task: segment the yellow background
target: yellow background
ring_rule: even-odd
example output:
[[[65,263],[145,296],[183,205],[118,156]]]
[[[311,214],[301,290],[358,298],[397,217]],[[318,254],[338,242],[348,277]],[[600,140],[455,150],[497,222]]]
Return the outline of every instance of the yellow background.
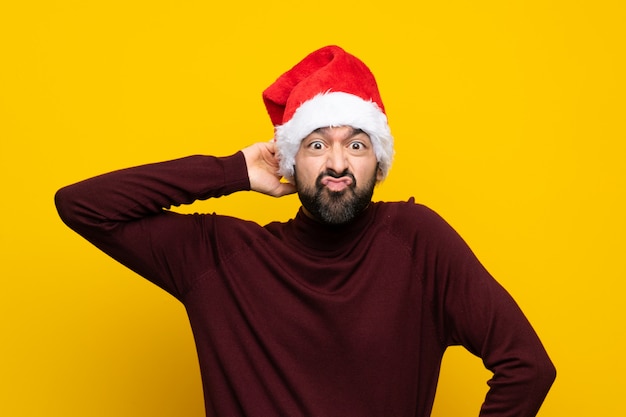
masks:
[[[536,328],[558,368],[559,376],[541,411],[540,417],[626,416],[625,288],[625,109],[624,6],[621,0],[438,1],[314,1],[275,0],[242,2],[117,0],[107,1],[2,1],[0,8],[0,173],[3,201],[0,210],[0,416],[203,416],[201,386],[192,338],[181,304],[109,259],[61,224],[53,206],[53,193],[62,186],[113,169],[197,153],[228,155],[254,141],[269,139],[273,131],[259,95],[268,84],[307,53],[329,43],[339,44],[363,59],[376,73],[397,143],[395,164],[387,181],[377,189],[376,199],[404,200],[411,196],[437,210],[462,234],[488,268],[516,298]],[[477,416],[489,376],[477,359],[457,348],[446,355],[434,416]],[[243,193],[192,207],[264,221],[289,218],[299,205],[296,197],[278,199]]]

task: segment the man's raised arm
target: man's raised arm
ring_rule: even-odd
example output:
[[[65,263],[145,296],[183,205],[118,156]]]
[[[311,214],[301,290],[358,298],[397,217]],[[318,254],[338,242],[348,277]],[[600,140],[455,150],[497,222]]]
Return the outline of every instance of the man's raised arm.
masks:
[[[278,196],[291,193],[294,186],[280,182],[275,172],[273,144],[260,143],[249,147],[244,151],[226,157],[194,156],[119,170],[79,182],[61,189],[56,193],[55,202],[61,219],[71,228],[107,254],[178,297],[184,290],[179,280],[182,275],[193,276],[195,271],[177,271],[181,260],[193,255],[208,263],[207,248],[215,242],[214,228],[215,216],[191,215],[180,215],[166,210],[171,207],[248,190],[254,185],[256,191]]]
[[[91,230],[108,229],[118,222],[127,222],[160,213],[163,209],[200,200],[223,196],[237,191],[250,190],[274,196],[281,196],[295,192],[295,188],[292,184],[281,182],[277,171],[278,163],[275,156],[274,144],[269,142],[254,144],[229,157],[195,156],[119,170],[92,178],[60,189],[55,196],[55,202],[62,220],[73,229],[80,233],[89,235]]]

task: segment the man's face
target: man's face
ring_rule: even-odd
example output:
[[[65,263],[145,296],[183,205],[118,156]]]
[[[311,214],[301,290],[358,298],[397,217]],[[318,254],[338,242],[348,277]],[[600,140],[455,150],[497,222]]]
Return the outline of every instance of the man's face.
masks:
[[[306,214],[324,223],[339,224],[348,222],[365,209],[371,200],[376,182],[382,178],[382,173],[378,166],[376,156],[369,136],[362,131],[348,126],[319,128],[303,139],[295,158],[295,184]]]

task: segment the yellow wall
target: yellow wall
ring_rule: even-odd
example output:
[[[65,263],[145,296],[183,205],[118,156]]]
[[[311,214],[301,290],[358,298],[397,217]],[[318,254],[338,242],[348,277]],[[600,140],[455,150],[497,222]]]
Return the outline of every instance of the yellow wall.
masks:
[[[397,158],[388,180],[377,190],[376,199],[403,200],[411,196],[440,212],[464,236],[488,268],[514,295],[537,329],[559,370],[558,378],[539,415],[546,417],[626,416],[625,317],[625,110],[624,7],[622,1],[520,0],[385,1],[379,2],[278,0],[239,2],[186,1],[4,1],[0,6],[0,172],[3,200],[0,210],[0,416],[202,416],[202,395],[194,348],[183,308],[168,296],[107,258],[62,225],[51,202],[57,187],[112,169],[196,153],[225,155],[273,134],[259,94],[273,79],[307,53],[325,44],[337,43],[364,59],[377,75],[397,143]],[[447,354],[433,416],[476,416],[489,377],[478,360],[458,348]],[[290,217],[298,205],[294,196],[278,200],[246,193],[195,207],[265,221]]]

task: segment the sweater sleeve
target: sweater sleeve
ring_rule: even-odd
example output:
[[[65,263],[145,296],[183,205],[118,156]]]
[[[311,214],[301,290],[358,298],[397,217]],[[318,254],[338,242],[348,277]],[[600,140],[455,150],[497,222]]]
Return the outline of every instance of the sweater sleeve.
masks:
[[[490,387],[480,412],[480,417],[531,417],[536,415],[556,376],[555,369],[536,333],[519,307],[510,295],[486,270],[463,240],[443,219],[431,212],[428,216],[429,239],[435,242],[432,247],[431,260],[433,267],[432,277],[436,296],[435,302],[441,322],[439,327],[443,330],[442,338],[445,345],[460,345],[481,358],[486,368],[493,372],[493,378],[487,383]]]
[[[239,152],[229,157],[195,156],[119,170],[79,182],[60,189],[55,196],[55,203],[59,214],[64,223],[104,252],[180,299],[190,283],[185,281],[209,265],[194,263],[198,271],[184,270],[193,267],[183,260],[198,254],[191,251],[202,251],[202,258],[206,264],[211,264],[210,231],[215,215],[183,215],[167,210],[172,207],[210,198],[223,196],[241,190],[249,190],[250,186],[243,154]]]

